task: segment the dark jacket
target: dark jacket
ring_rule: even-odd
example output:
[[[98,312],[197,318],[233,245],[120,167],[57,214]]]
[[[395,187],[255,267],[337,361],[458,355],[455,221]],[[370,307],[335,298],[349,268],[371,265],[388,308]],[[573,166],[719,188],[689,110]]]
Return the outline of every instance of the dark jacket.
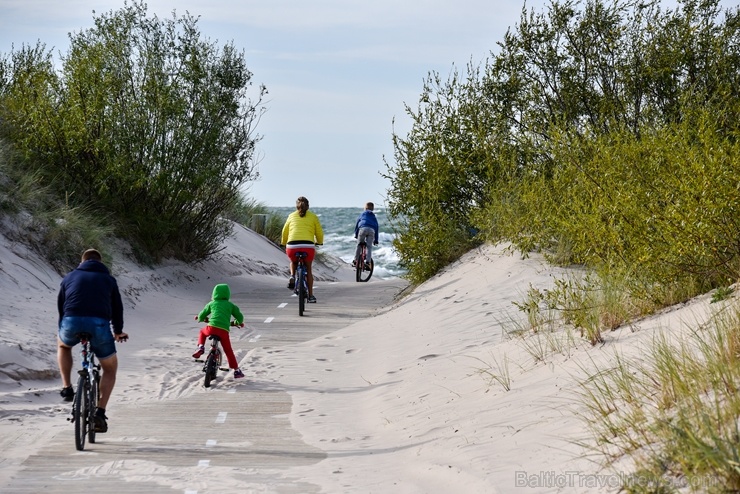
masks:
[[[355,230],[355,238],[357,238],[360,228],[367,227],[372,228],[375,234],[374,241],[377,245],[379,238],[379,227],[377,219],[373,211],[365,210],[360,215],[356,223]]]
[[[103,263],[95,260],[87,260],[82,263],[74,270],[66,275],[61,282],[58,301],[59,322],[64,316],[91,317],[98,317],[111,321],[115,335],[123,332],[123,305],[117,282]]]

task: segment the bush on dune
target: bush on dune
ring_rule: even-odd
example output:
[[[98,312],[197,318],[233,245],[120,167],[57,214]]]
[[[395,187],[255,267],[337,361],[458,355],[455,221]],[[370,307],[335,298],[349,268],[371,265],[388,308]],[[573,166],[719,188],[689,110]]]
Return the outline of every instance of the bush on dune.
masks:
[[[735,240],[740,232],[736,205],[740,200],[736,177],[740,168],[736,144],[740,123],[740,55],[738,10],[726,12],[722,21],[717,1],[683,0],[676,9],[663,11],[654,3],[587,1],[580,11],[573,2],[553,2],[545,14],[523,11],[519,25],[507,33],[496,55],[482,67],[469,66],[465,76],[454,71],[446,82],[431,73],[415,110],[406,108],[414,125],[405,137],[394,135],[395,163],[387,164],[389,212],[400,219],[396,248],[413,281],[422,281],[480,240],[509,241],[523,251],[541,250],[554,262],[582,265],[600,275],[634,273],[625,286],[635,297],[659,304],[675,302],[737,279],[740,257]]]
[[[49,186],[72,207],[84,207],[110,217],[116,234],[129,240],[143,257],[154,260],[171,256],[187,260],[200,259],[214,252],[230,232],[228,223],[221,220],[222,214],[233,204],[243,183],[256,177],[254,161],[255,146],[259,139],[254,129],[263,110],[259,105],[266,88],[260,87],[254,102],[247,99],[252,77],[243,56],[231,43],[220,47],[202,38],[197,28],[197,19],[189,15],[167,20],[147,17],[145,4],[135,2],[119,10],[95,17],[95,27],[70,35],[70,50],[63,58],[58,73],[51,55],[40,42],[36,47],[25,46],[5,57],[0,64],[0,121],[4,132],[44,186]]]

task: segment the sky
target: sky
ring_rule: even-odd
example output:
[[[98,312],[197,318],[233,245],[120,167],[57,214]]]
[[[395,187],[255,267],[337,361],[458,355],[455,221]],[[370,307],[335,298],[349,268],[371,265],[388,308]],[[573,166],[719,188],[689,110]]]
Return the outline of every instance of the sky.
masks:
[[[406,136],[411,124],[404,105],[415,109],[427,74],[435,71],[446,76],[456,67],[463,70],[470,61],[481,62],[494,50],[508,28],[518,22],[524,0],[452,0],[377,0],[369,1],[341,0],[208,0],[151,0],[146,2],[149,14],[164,18],[189,13],[198,17],[202,36],[221,45],[231,41],[244,54],[255,88],[264,83],[269,93],[264,100],[267,110],[255,129],[262,137],[256,154],[259,179],[247,185],[246,195],[267,206],[293,206],[298,195],[308,197],[312,207],[358,207],[369,201],[385,205],[390,182],[381,176],[394,161],[392,135]],[[30,0],[0,0],[0,52],[6,54],[25,43],[35,45],[38,39],[54,52],[55,60],[69,49],[68,35],[93,27],[94,16],[124,7],[124,1]]]
[[[170,19],[174,11],[179,17],[187,12],[198,17],[201,36],[221,45],[230,42],[244,53],[255,89],[264,84],[269,92],[264,101],[267,110],[255,129],[261,137],[256,156],[259,179],[245,187],[247,195],[261,204],[277,207],[294,206],[297,196],[307,196],[312,207],[362,207],[368,200],[384,206],[390,182],[381,176],[394,164],[392,134],[405,138],[412,125],[405,106],[415,110],[427,75],[437,72],[445,78],[455,69],[464,72],[468,63],[481,64],[494,53],[507,30],[518,24],[525,0],[364,0],[207,0],[149,0],[148,14]],[[68,52],[68,35],[92,27],[94,16],[124,7],[124,0],[79,1],[75,0],[0,0],[0,53],[8,54],[14,45],[44,43],[57,54]],[[546,0],[527,1],[526,9],[542,12],[547,4]]]

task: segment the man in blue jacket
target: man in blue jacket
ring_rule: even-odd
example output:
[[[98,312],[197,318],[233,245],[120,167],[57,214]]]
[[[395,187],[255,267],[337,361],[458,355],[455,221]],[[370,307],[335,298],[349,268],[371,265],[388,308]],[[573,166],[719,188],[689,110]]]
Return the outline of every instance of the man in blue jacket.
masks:
[[[356,223],[354,236],[358,241],[353,264],[353,268],[359,260],[361,252],[361,243],[365,242],[367,249],[367,255],[366,262],[369,263],[372,261],[372,245],[378,245],[379,231],[378,221],[374,213],[374,204],[368,201],[365,206],[365,210],[361,213]]]
[[[94,249],[88,249],[83,253],[81,264],[62,279],[57,301],[59,316],[58,343],[58,363],[63,385],[61,395],[65,401],[72,401],[74,396],[71,381],[71,372],[73,365],[72,348],[80,342],[77,333],[86,332],[92,335],[91,346],[103,370],[100,383],[100,395],[95,420],[95,431],[102,433],[107,432],[107,420],[105,410],[115,383],[118,364],[115,343],[127,341],[128,336],[123,330],[123,305],[117,282],[103,263],[100,253]],[[111,335],[111,324],[114,331]]]

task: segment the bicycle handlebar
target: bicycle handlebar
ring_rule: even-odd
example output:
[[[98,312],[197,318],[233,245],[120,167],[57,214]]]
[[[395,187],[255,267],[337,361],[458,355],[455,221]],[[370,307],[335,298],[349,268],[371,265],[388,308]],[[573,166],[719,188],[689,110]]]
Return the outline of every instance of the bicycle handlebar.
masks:
[[[233,320],[230,322],[230,326],[239,327],[243,328],[245,326],[243,322],[239,324],[237,324],[235,320]],[[202,321],[208,323],[209,321],[210,320],[206,317],[204,321]],[[193,318],[197,321],[198,321],[198,317],[197,315]]]

